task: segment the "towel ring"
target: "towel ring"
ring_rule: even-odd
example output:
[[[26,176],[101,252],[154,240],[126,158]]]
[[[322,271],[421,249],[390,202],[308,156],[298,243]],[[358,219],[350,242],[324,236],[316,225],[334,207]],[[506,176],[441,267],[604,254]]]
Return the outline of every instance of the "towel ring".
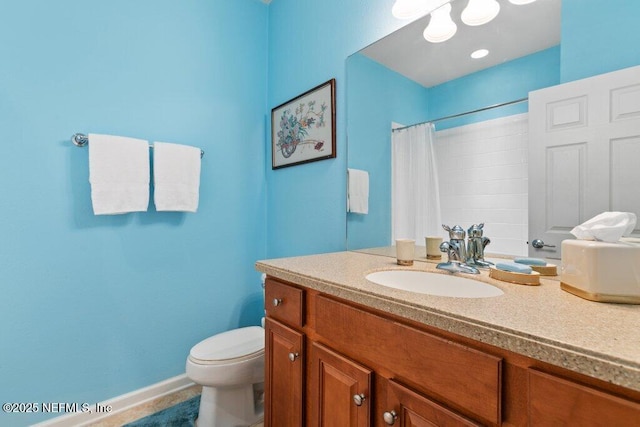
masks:
[[[78,147],[83,147],[87,145],[89,141],[88,137],[86,134],[80,133],[76,133],[72,135],[71,139],[72,143]],[[203,158],[204,154],[204,152],[201,148],[200,153],[200,157]],[[153,149],[153,145],[149,145],[149,149]]]

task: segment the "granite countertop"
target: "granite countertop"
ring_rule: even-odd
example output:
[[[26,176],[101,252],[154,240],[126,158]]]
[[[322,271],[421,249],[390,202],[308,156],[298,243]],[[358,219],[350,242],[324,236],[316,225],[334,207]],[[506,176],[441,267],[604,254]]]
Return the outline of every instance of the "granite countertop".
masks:
[[[540,286],[524,286],[493,280],[485,270],[472,278],[489,283],[503,290],[505,295],[489,298],[461,298],[441,297],[398,290],[375,284],[366,280],[364,276],[373,271],[393,269],[422,270],[441,273],[432,262],[420,261],[409,267],[399,267],[394,259],[382,250],[378,253],[341,252],[258,261],[255,268],[263,273],[338,297],[410,319],[502,348],[621,386],[640,391],[640,306],[594,302],[585,300],[561,290],[558,279],[542,278]]]

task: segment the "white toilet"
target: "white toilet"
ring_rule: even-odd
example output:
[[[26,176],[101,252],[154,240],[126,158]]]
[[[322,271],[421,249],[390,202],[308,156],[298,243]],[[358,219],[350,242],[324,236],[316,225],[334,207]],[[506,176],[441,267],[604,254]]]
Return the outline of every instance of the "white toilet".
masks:
[[[203,386],[196,427],[250,426],[263,420],[264,402],[264,329],[258,326],[250,326],[221,333],[201,341],[192,348],[186,362],[186,374],[192,381]]]

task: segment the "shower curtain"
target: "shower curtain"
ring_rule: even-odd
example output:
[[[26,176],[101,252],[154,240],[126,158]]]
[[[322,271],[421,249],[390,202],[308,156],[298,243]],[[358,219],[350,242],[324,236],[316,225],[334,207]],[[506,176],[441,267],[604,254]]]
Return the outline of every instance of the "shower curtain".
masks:
[[[435,128],[431,122],[392,131],[392,242],[399,238],[406,238],[415,239],[417,245],[424,245],[426,236],[442,236],[438,177],[434,149]]]

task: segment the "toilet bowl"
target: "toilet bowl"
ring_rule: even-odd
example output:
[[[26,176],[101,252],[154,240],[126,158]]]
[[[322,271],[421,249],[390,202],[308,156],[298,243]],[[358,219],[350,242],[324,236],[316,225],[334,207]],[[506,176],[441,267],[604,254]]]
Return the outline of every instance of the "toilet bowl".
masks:
[[[203,340],[192,348],[186,362],[186,374],[192,381],[203,386],[198,416],[196,423],[196,427],[249,426],[262,420],[264,409],[263,401],[264,391],[264,329],[258,326],[252,326],[227,331]]]

